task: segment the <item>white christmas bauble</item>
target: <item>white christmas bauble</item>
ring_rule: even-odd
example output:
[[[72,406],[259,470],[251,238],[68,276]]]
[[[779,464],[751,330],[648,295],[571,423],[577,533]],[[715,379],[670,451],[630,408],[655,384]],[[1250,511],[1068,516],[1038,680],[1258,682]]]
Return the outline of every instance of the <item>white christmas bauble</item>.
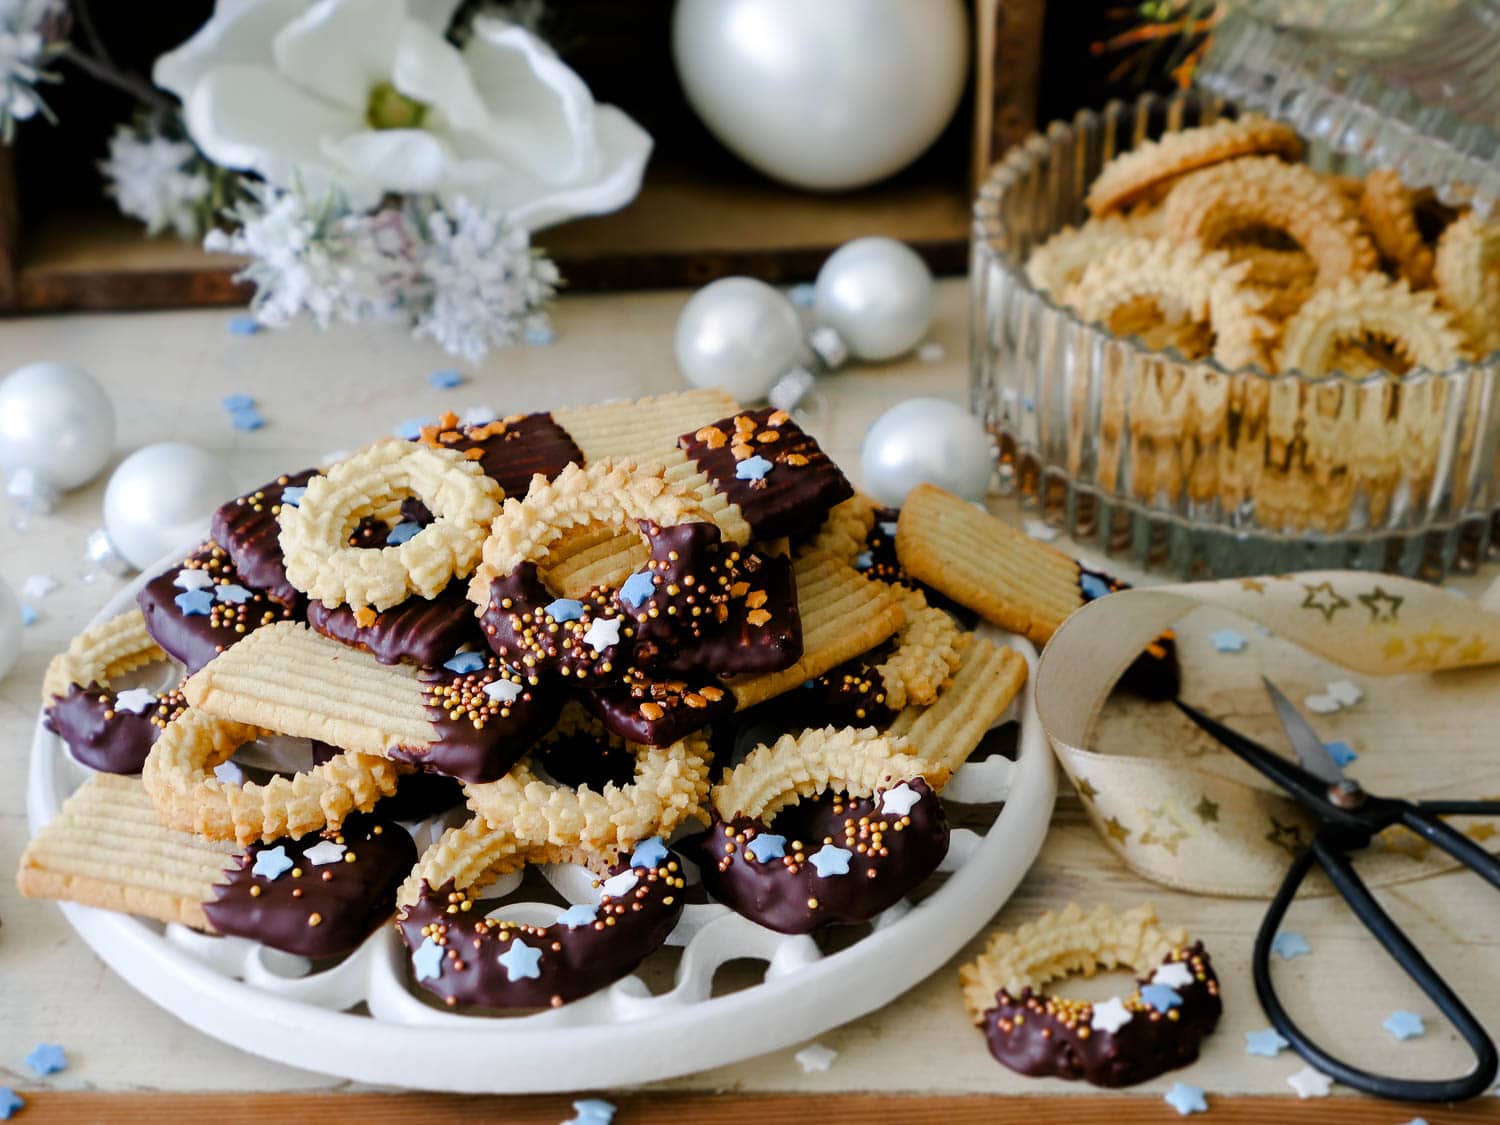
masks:
[[[900,402],[880,416],[867,433],[861,451],[863,489],[883,505],[899,508],[912,488],[921,483],[931,483],[972,501],[981,500],[987,491],[994,471],[992,442],[981,421],[959,405],[944,399],[921,397]]]
[[[127,457],[109,478],[104,500],[104,525],[114,549],[137,569],[145,569],[170,551],[181,547],[219,505],[235,494],[233,480],[221,461],[198,447],[182,443],[161,443],[144,447]]]
[[[673,52],[678,74],[693,109],[723,144],[766,175],[795,186],[816,190],[840,190],[871,184],[908,166],[940,135],[959,104],[968,71],[968,16],[962,0],[678,0],[673,17]]]
[[[22,630],[22,624],[18,603],[13,592],[4,579],[0,577],[0,679],[4,678],[15,664],[20,654]]]
[[[18,470],[30,470],[42,484],[59,491],[80,487],[98,475],[113,456],[115,436],[115,411],[109,396],[89,374],[77,366],[56,362],[37,362],[18,368],[0,381],[0,475],[10,475]]]
[[[696,388],[722,388],[742,404],[763,401],[781,376],[803,362],[806,354],[801,323],[795,307],[784,294],[765,283],[745,276],[721,279],[696,292],[679,315],[674,339],[677,363],[685,379]]]
[[[920,256],[904,243],[885,237],[864,237],[845,244],[829,257],[816,277],[814,313],[819,324],[834,327],[854,357],[872,362],[891,359],[910,351],[922,340],[931,324],[936,299],[932,274]]]

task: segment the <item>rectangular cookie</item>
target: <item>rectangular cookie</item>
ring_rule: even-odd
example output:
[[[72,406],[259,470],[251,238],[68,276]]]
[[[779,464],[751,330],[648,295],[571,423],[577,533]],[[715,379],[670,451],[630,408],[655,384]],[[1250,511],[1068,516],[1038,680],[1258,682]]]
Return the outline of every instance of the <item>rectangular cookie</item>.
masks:
[[[955,771],[968,759],[985,735],[1005,713],[1024,684],[1028,671],[1025,659],[1013,649],[996,645],[986,638],[970,634],[962,652],[958,670],[931,706],[902,710],[885,733],[905,738],[916,755]]]
[[[735,410],[738,404],[724,391],[713,389],[697,389],[628,401],[554,410],[551,418],[563,428],[581,451],[586,463],[608,458],[659,461],[662,454],[674,449],[677,438]]]

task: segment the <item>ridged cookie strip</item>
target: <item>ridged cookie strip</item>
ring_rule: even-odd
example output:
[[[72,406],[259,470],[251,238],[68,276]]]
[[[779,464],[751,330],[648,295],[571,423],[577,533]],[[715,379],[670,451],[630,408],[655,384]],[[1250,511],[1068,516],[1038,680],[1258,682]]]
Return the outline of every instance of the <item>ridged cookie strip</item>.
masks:
[[[88,687],[92,682],[107,687],[113,679],[136,669],[167,660],[167,656],[147,633],[143,613],[135,608],[92,627],[74,638],[67,650],[53,658],[46,671],[43,687],[44,700],[65,696],[70,685]]]
[[[932,485],[920,485],[909,494],[899,516],[896,546],[900,562],[914,577],[1011,632],[1022,634],[1037,643],[1045,643],[1063,620],[1083,603],[1076,560],[1028,536],[956,496]]]
[[[909,752],[903,742],[869,729],[828,727],[780,737],[775,743],[756,746],[712,791],[713,806],[721,820],[728,821],[741,816],[768,822],[786,806],[826,791],[866,797],[897,782],[921,777],[935,788],[947,781],[947,770]]]
[[[920,591],[892,586],[893,590],[902,601],[905,620],[896,637],[897,647],[890,657],[875,667],[884,688],[886,706],[897,711],[906,707],[930,704],[937,699],[961,661],[960,648],[964,635],[951,615],[928,605],[925,597]]]
[[[1159,140],[1146,142],[1113,158],[1098,174],[1085,199],[1091,213],[1099,215],[1134,202],[1156,186],[1185,173],[1234,158],[1263,153],[1274,154],[1294,161],[1303,151],[1300,139],[1292,128],[1251,113],[1236,120],[1222,120],[1209,125],[1164,134]]]
[[[803,634],[803,656],[795,665],[782,671],[748,678],[733,678],[728,683],[740,711],[784,693],[874,647],[898,632],[905,620],[901,596],[884,583],[868,579],[847,564],[822,554],[807,554],[794,561],[798,606]]]
[[[487,878],[516,870],[529,862],[528,855],[512,834],[496,830],[480,817],[474,817],[462,825],[448,829],[424,851],[415,867],[399,889],[397,897],[397,906],[413,906],[420,899],[423,882],[435,889],[452,881],[456,888],[470,887]]]
[[[1070,904],[1056,914],[1050,912],[1016,930],[996,932],[976,960],[959,967],[964,1003],[974,1023],[983,1025],[984,1013],[995,1006],[996,995],[1002,989],[1018,997],[1027,986],[1039,992],[1048,982],[1072,975],[1092,976],[1095,970],[1124,968],[1145,972],[1187,941],[1185,930],[1162,930],[1149,903],[1120,914],[1103,905],[1086,914],[1077,904]]]
[[[379,756],[394,746],[417,748],[431,744],[436,734],[426,712],[416,669],[406,665],[382,665],[370,654],[325,638],[297,622],[281,622],[260,628],[215,659],[187,681],[183,690],[190,704],[204,713],[277,731],[287,735],[317,739],[346,750]]]
[[[962,653],[962,661],[951,682],[929,707],[909,707],[898,714],[885,733],[890,737],[902,739],[914,753],[950,772],[956,771],[974,751],[991,727],[1003,716],[1024,684],[1028,671],[1025,659],[1012,648],[997,646],[987,638],[971,635]]]
[[[484,474],[481,465],[452,450],[402,441],[384,441],[368,447],[309,481],[299,506],[282,505],[280,539],[289,580],[298,589],[329,606],[390,608],[414,594],[432,599],[457,575],[467,574],[477,562],[490,525],[499,511],[500,486]],[[355,523],[409,494],[418,497],[434,515],[434,521],[403,544],[378,548],[349,547],[348,536]]]
[[[635,401],[553,410],[551,418],[566,430],[583,452],[587,463],[603,459],[645,459],[656,461],[667,451],[675,448],[676,437],[738,410],[738,403],[724,391],[713,389],[699,389],[646,398]]]
[[[1466,335],[1473,353],[1481,359],[1500,347],[1500,221],[1484,222],[1471,213],[1448,225],[1439,240],[1434,263],[1434,278],[1443,303],[1453,314]]]
[[[212,931],[202,909],[216,884],[224,882],[236,850],[232,844],[208,840],[162,826],[140,780],[113,774],[94,774],[66,801],[56,817],[33,838],[21,856],[17,877],[18,888],[26,897],[62,900]]]

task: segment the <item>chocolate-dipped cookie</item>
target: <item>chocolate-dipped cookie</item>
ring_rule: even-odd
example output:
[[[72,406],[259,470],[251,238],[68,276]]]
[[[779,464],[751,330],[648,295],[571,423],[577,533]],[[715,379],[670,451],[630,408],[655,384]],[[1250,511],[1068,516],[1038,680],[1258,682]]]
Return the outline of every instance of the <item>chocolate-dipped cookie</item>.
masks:
[[[343,643],[369,652],[384,664],[405,662],[426,666],[437,665],[461,648],[481,643],[482,634],[461,582],[453,582],[433,599],[415,597],[381,612],[364,606],[357,609],[344,605],[331,608],[316,600],[307,606],[307,621],[317,632]]]
[[[210,537],[223,547],[239,574],[248,585],[263,591],[274,601],[294,609],[304,600],[287,578],[279,536],[280,529],[278,516],[283,502],[296,503],[307,482],[317,473],[316,469],[305,469],[296,473],[284,474],[247,494],[221,505],[213,514]]]
[[[1169,629],[1156,638],[1132,663],[1123,674],[1118,685],[1121,689],[1149,700],[1161,701],[1175,698],[1180,688],[1181,671],[1175,641],[1175,633]],[[1114,592],[1131,588],[1128,584],[1108,574],[1079,566],[1079,589],[1085,603]]]
[[[629,741],[648,746],[665,746],[734,713],[736,700],[717,682],[702,676],[690,681],[672,678],[658,679],[640,669],[630,669],[604,684],[595,684],[585,697],[586,704],[609,731]]]
[[[463,793],[461,784],[457,779],[423,769],[418,769],[399,777],[395,793],[377,802],[370,815],[381,819],[408,822],[420,821],[447,811],[462,803]],[[312,739],[312,761],[314,766],[320,765],[344,753],[340,748]]]
[[[500,485],[506,496],[524,497],[534,474],[552,480],[570,463],[584,464],[584,456],[571,436],[546,413],[540,413],[512,415],[479,425],[462,425],[455,413],[444,414],[435,425],[422,427],[416,440],[427,444],[449,448],[479,461],[483,472]]]
[[[45,727],[62,738],[74,758],[95,771],[128,775],[140,773],[148,753],[163,729],[185,711],[187,703],[179,690],[159,695],[138,688],[119,693],[92,683],[86,687],[70,683],[65,695],[50,698],[42,716]]]

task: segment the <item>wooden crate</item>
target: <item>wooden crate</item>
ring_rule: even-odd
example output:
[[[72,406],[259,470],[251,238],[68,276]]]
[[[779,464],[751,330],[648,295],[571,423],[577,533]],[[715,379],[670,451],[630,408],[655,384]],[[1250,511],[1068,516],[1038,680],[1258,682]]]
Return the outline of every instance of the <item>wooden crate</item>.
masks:
[[[776,185],[726,152],[692,115],[675,81],[668,48],[671,0],[634,0],[630,5],[586,0],[579,12],[591,22],[588,42],[565,53],[604,101],[614,101],[638,118],[658,141],[640,196],[620,213],[568,223],[538,236],[574,290],[699,285],[720,276],[743,273],[779,282],[810,277],[831,250],[852,238],[879,233],[911,243],[939,273],[963,272],[973,184],[996,154],[1034,128],[1044,0],[974,0],[975,80],[950,128],[916,164],[882,184],[855,192],[819,195]],[[27,160],[24,146],[19,155],[0,147],[0,312],[148,308],[242,303],[250,291],[232,281],[238,262],[168,236],[147,239],[138,224],[118,214],[101,194],[53,193],[46,178],[56,159]],[[122,116],[120,105],[100,98],[99,112]]]

